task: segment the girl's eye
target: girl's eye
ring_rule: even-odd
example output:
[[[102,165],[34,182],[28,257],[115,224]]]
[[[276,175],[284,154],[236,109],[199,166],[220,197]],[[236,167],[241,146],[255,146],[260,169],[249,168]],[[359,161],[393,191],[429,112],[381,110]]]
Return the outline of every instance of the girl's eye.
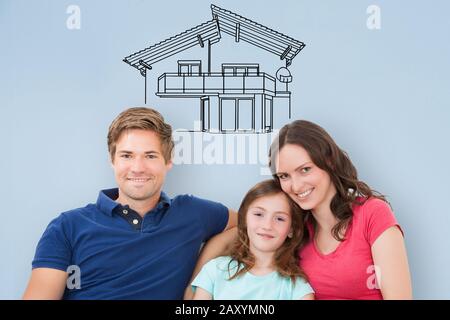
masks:
[[[286,221],[286,218],[282,217],[277,217],[276,220],[279,221],[283,222]]]
[[[255,213],[252,214],[259,217],[263,215],[263,214],[259,212],[255,212]]]

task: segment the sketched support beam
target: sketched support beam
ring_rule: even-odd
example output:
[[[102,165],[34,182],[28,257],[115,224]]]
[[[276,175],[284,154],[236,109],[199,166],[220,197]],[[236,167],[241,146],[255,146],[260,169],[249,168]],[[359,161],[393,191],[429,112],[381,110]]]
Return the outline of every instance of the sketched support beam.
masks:
[[[198,34],[197,37],[200,47],[202,48],[204,47],[204,43],[200,34]]]
[[[285,51],[281,54],[280,59],[281,60],[285,59],[287,55],[288,55],[292,48],[291,44],[290,46],[289,44]]]
[[[147,70],[151,70],[153,68],[148,64],[143,61],[144,60],[139,60],[139,64],[143,66],[145,68],[140,71],[141,73],[144,77],[144,104],[147,104]]]
[[[208,75],[211,75],[211,49],[212,43],[211,45],[211,40],[208,40]]]
[[[236,26],[235,38],[235,42],[239,42],[240,38],[240,23],[237,23]]]
[[[151,65],[147,64],[145,61],[141,60],[139,60],[139,64],[143,66],[145,68],[149,70],[153,69],[152,68]]]

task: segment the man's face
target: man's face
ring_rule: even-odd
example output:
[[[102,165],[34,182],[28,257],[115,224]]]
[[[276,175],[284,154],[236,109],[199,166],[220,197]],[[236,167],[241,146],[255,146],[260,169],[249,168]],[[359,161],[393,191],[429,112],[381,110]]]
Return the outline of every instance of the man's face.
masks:
[[[132,129],[123,132],[116,143],[116,150],[112,160],[112,164],[119,190],[119,198],[121,203],[125,204],[138,201],[143,202],[151,200],[159,196],[166,174],[172,168],[172,161],[166,163],[162,152],[160,140],[156,133],[150,130]]]

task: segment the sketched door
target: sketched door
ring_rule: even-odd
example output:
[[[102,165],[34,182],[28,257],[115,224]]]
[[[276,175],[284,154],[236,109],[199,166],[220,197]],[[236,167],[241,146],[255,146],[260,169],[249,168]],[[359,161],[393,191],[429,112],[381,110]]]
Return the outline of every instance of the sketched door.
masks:
[[[237,104],[235,98],[220,98],[219,115],[219,128],[221,132],[232,131],[236,131],[237,127],[236,125],[237,121],[236,117],[237,117]]]
[[[201,105],[200,106],[200,113],[201,127],[201,131],[205,132],[210,130],[211,129],[210,124],[211,126],[210,117],[210,101],[209,97],[201,97],[200,100]]]
[[[254,99],[250,98],[238,98],[236,104],[237,102],[237,129],[241,131],[255,131],[255,112]]]
[[[264,101],[263,119],[264,125],[264,131],[267,132],[271,132],[273,129],[273,100],[266,97],[265,96]]]

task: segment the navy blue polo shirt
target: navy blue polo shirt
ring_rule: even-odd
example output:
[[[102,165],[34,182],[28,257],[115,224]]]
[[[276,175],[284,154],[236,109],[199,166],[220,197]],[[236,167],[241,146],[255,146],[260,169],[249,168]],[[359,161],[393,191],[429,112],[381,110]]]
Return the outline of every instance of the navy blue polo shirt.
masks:
[[[162,191],[158,205],[146,214],[143,219],[129,207],[125,207],[114,201],[118,196],[118,188],[99,192],[97,203],[63,213],[49,224],[37,246],[35,257],[32,264],[33,268],[51,268],[67,271],[69,266],[76,266],[80,272],[80,288],[65,288],[64,299],[181,299],[194,269],[201,244],[224,229],[228,220],[228,209],[222,204],[202,199],[189,195],[182,195],[171,199]]]

